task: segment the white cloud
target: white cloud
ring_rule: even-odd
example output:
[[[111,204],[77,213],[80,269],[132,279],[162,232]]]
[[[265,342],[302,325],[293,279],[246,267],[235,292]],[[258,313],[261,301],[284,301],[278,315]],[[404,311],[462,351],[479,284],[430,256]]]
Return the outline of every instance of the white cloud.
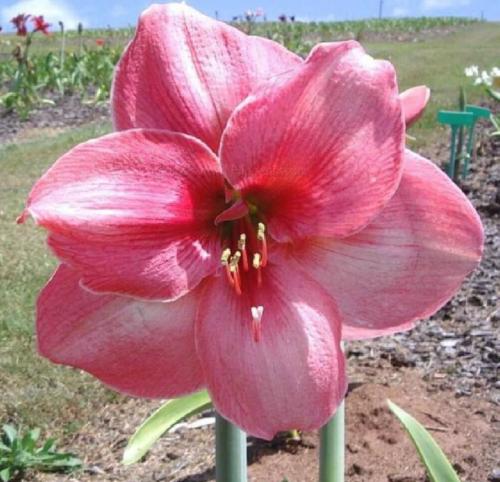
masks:
[[[61,21],[64,23],[66,29],[76,29],[79,22],[86,24],[85,20],[76,13],[62,0],[21,0],[2,8],[0,12],[0,16],[2,20],[2,24],[9,24],[11,19],[20,13],[36,15],[43,15],[46,20],[52,24],[53,28],[58,29],[58,22]]]
[[[429,10],[435,10],[453,7],[458,7],[468,5],[470,2],[470,0],[423,0],[423,9],[428,11]]]
[[[409,12],[410,13],[408,9],[404,7],[398,6],[399,7],[394,7],[392,11],[392,16],[397,17],[402,17],[409,16]]]
[[[113,18],[117,18],[122,17],[127,15],[128,11],[126,7],[124,5],[120,4],[114,4],[111,10],[111,15]]]

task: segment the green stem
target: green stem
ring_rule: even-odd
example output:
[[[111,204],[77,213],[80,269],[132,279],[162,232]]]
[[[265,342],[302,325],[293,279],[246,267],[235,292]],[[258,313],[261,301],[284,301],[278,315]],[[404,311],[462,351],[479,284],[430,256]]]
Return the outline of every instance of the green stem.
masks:
[[[320,434],[320,482],[344,482],[345,458],[345,406],[343,401],[330,421],[322,427]]]
[[[217,413],[216,418],[216,482],[247,482],[247,460],[246,435],[244,432]]]

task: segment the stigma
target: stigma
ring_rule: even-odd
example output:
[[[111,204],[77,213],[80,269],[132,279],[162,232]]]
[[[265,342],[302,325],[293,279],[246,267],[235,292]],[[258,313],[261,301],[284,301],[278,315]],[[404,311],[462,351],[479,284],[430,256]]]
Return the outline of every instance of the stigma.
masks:
[[[255,342],[259,342],[261,338],[262,330],[262,324],[261,324],[264,307],[262,306],[251,306],[252,324],[252,335]]]

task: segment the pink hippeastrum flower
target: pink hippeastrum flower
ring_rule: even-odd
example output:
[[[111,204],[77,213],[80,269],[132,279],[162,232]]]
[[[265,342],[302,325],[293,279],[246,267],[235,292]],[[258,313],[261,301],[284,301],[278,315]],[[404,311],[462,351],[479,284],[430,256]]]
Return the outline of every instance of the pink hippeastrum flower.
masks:
[[[34,29],[33,32],[41,32],[45,35],[50,35],[49,29],[50,25],[50,24],[46,22],[43,15],[38,15],[40,16],[36,16],[32,17],[32,21],[34,25]]]
[[[27,23],[31,15],[27,14],[21,13],[11,19],[11,22],[17,30],[16,35],[21,36],[26,36],[28,32],[27,29]]]
[[[29,214],[50,233],[48,243],[62,263],[38,299],[37,329],[39,352],[55,362],[82,368],[119,391],[142,397],[174,397],[207,387],[218,411],[253,435],[270,439],[276,431],[293,428],[314,429],[327,422],[346,393],[346,377],[340,339],[363,339],[410,329],[418,319],[431,315],[450,298],[480,259],[483,239],[481,221],[465,196],[435,165],[404,148],[405,122],[393,67],[388,62],[374,60],[355,42],[320,44],[303,60],[267,39],[246,36],[232,27],[212,20],[183,5],[152,6],[141,16],[137,32],[117,67],[111,100],[117,132],[79,145],[60,158],[34,186],[21,220]],[[409,113],[424,109],[425,95],[418,106]]]
[[[416,122],[421,116],[430,97],[430,89],[423,85],[408,89],[400,94],[405,121],[407,127]]]

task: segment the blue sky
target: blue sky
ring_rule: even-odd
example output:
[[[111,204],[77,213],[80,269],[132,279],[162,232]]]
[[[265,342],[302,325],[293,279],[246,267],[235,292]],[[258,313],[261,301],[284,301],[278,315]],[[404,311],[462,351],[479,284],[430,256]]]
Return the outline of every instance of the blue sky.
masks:
[[[79,21],[89,27],[103,27],[109,25],[114,27],[134,25],[140,12],[154,1],[142,0],[0,0],[0,25],[9,30],[8,20],[14,15],[21,12],[36,14],[43,14],[53,23],[57,24],[57,20],[63,20],[66,25],[74,28]],[[305,20],[341,20],[374,17],[378,15],[379,0],[202,0],[188,0],[188,4],[212,16],[218,11],[220,18],[228,19],[249,9],[263,8],[270,20],[283,13]],[[500,20],[500,0],[383,0],[383,8],[384,16],[392,17],[403,16],[439,16],[444,15],[481,17],[482,12],[487,20]]]

